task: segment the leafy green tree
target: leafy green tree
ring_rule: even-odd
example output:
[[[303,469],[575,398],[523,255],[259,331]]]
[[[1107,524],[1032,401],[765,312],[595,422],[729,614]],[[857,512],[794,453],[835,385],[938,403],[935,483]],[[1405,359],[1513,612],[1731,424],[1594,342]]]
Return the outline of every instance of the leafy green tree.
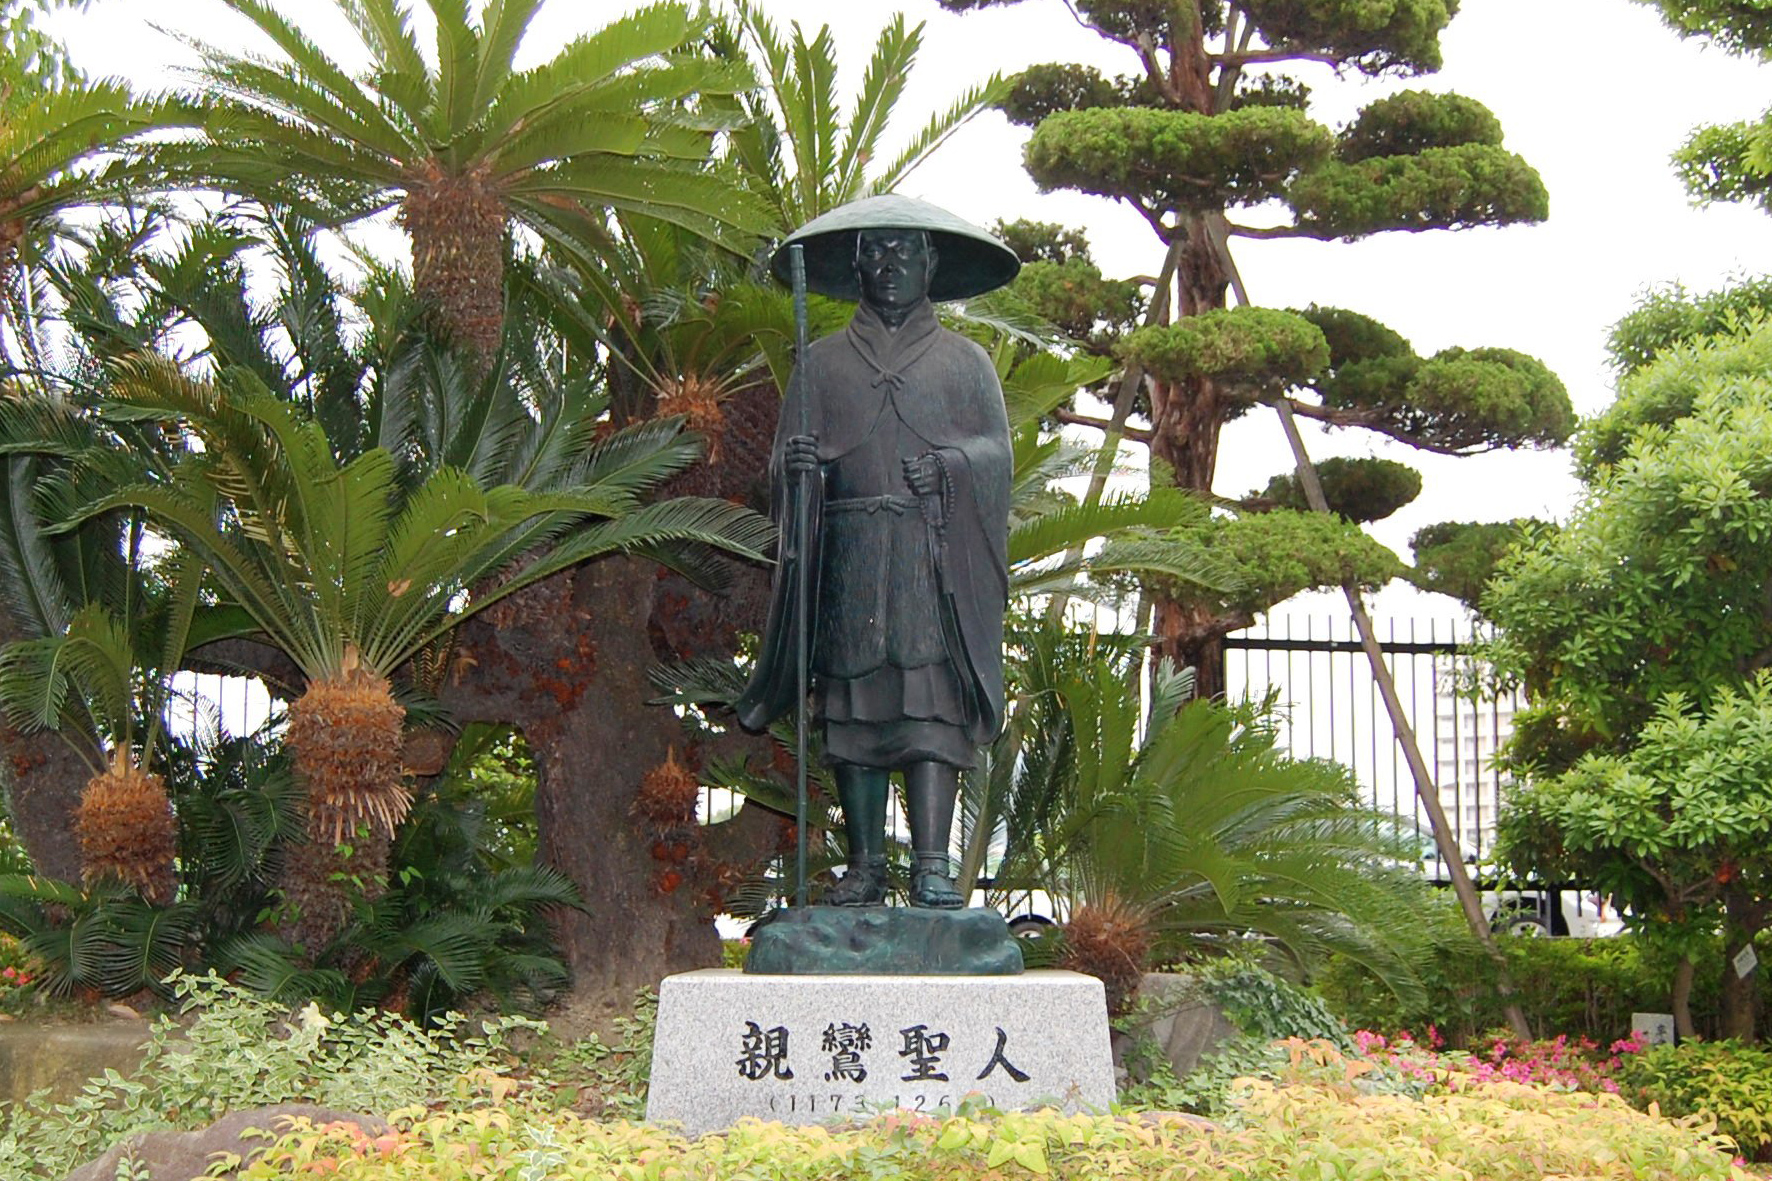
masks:
[[[1532,531],[1502,565],[1482,604],[1500,630],[1492,652],[1498,667],[1523,680],[1533,704],[1518,717],[1508,760],[1529,788],[1532,813],[1550,823],[1574,786],[1616,804],[1634,792],[1673,791],[1673,806],[1682,813],[1701,770],[1715,792],[1761,790],[1757,772],[1736,767],[1757,741],[1741,710],[1758,710],[1755,680],[1772,659],[1772,612],[1767,607],[1772,565],[1766,541],[1772,529],[1772,323],[1761,320],[1737,336],[1703,339],[1669,349],[1622,380],[1616,404],[1583,427],[1575,450],[1586,489],[1573,517],[1559,531]],[[1730,877],[1720,846],[1707,835],[1687,848],[1631,846],[1623,829],[1604,842],[1555,827],[1534,834],[1530,819],[1509,828],[1521,837],[1520,858],[1554,871],[1563,850],[1612,859],[1601,879],[1616,883],[1648,870],[1633,860],[1655,851],[1665,870],[1675,856],[1710,861],[1710,874]],[[1650,781],[1641,774],[1656,752],[1636,753],[1654,734],[1664,745],[1690,726],[1703,726],[1717,765],[1661,764]],[[1717,800],[1692,794],[1690,825],[1702,826]],[[1728,726],[1701,720],[1726,717],[1740,721],[1741,751],[1728,752]],[[1725,1022],[1731,1031],[1751,1028],[1751,1011],[1738,1003]],[[1582,756],[1608,760],[1606,775],[1594,774]],[[1754,924],[1740,910],[1730,921],[1737,933]],[[1729,788],[1721,781],[1739,772],[1743,783]],[[1691,875],[1681,870],[1681,889],[1691,888]],[[1666,888],[1664,910],[1676,891]]]
[[[1626,753],[1589,753],[1560,776],[1536,779],[1511,795],[1501,831],[1512,858],[1539,871],[1560,871],[1629,900],[1642,926],[1669,924],[1696,946],[1702,929],[1723,919],[1722,1037],[1754,1038],[1758,991],[1751,975],[1737,971],[1732,962],[1772,921],[1772,806],[1764,787],[1772,773],[1772,682],[1763,671],[1739,689],[1725,685],[1702,710],[1678,690],[1665,695]],[[1672,1008],[1682,1036],[1694,1033],[1690,1005],[1695,966],[1688,951],[1675,978]]]
[[[229,0],[280,52],[271,60],[205,46],[205,83],[220,99],[201,146],[177,153],[191,184],[207,183],[345,223],[394,206],[411,242],[415,288],[450,339],[486,355],[502,340],[506,235],[514,224],[577,249],[607,241],[609,211],[638,213],[672,222],[748,254],[751,236],[772,228],[767,213],[740,188],[705,167],[724,120],[700,100],[731,95],[748,81],[742,70],[695,51],[706,24],[680,3],[654,3],[573,42],[543,64],[517,71],[513,64],[542,0],[491,3],[473,20],[466,3],[428,0],[438,33],[434,67],[426,58],[411,28],[410,6],[395,0],[335,4],[370,58],[370,69],[356,78],[307,38],[296,24],[260,0]]]
[[[1630,374],[1654,360],[1665,349],[1715,336],[1735,334],[1759,317],[1772,312],[1772,278],[1741,279],[1717,290],[1694,295],[1677,282],[1650,291],[1609,331],[1608,346],[1614,368],[1621,374]]]
[[[1119,336],[1115,349],[1127,368],[1113,390],[1114,419],[1090,423],[1148,444],[1154,466],[1184,489],[1211,491],[1222,425],[1259,402],[1286,399],[1294,412],[1332,426],[1371,429],[1427,451],[1459,455],[1506,447],[1558,445],[1574,425],[1562,384],[1539,361],[1504,348],[1453,348],[1422,358],[1400,335],[1363,315],[1323,306],[1296,311],[1226,305],[1233,287],[1245,306],[1231,246],[1236,238],[1358,239],[1375,233],[1528,223],[1546,217],[1547,195],[1534,169],[1503,147],[1500,124],[1483,105],[1461,96],[1407,90],[1370,103],[1346,126],[1334,130],[1309,116],[1309,88],[1270,68],[1311,61],[1375,75],[1428,73],[1440,67],[1439,36],[1456,7],[1438,0],[1367,2],[1087,0],[1073,6],[1081,25],[1127,51],[1134,73],[1111,78],[1081,65],[1039,65],[1019,74],[1002,106],[1011,119],[1034,128],[1025,153],[1029,174],[1045,190],[1070,189],[1121,201],[1144,217],[1166,252],[1142,327]],[[1215,691],[1215,651],[1229,615],[1159,587],[1154,625],[1165,655],[1201,666]],[[1394,504],[1405,490],[1389,470],[1368,466],[1355,482]],[[1292,530],[1285,510],[1235,518],[1242,530]],[[1116,295],[1094,319],[1099,327],[1124,323],[1126,308]],[[1237,221],[1238,210],[1286,209],[1278,224]],[[942,0],[957,12],[1018,0]],[[1251,581],[1282,587],[1289,581],[1254,571]],[[1058,241],[1024,243],[1063,257]],[[1135,408],[1149,426],[1119,427]],[[1061,319],[1074,325],[1088,314],[1072,307]],[[1350,524],[1329,544],[1349,545]]]

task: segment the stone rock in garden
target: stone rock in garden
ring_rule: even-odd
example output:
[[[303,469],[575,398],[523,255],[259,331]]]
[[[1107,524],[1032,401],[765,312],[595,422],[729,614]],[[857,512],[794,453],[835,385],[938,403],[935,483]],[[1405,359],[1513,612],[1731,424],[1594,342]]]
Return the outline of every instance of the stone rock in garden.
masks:
[[[744,970],[746,974],[1006,975],[1023,972],[1022,953],[1000,912],[983,908],[952,911],[888,906],[844,907],[821,906],[778,910],[754,927]]]
[[[1168,973],[1147,973],[1141,981],[1139,1017],[1129,1032],[1116,1031],[1112,1037],[1116,1068],[1133,1068],[1125,1060],[1128,1051],[1140,1041],[1148,1037],[1171,1065],[1177,1078],[1184,1077],[1198,1065],[1200,1059],[1239,1032],[1218,1007],[1202,999],[1190,976]]]
[[[22,1020],[0,1028],[0,1101],[19,1103],[35,1091],[47,1090],[49,1102],[65,1101],[75,1096],[89,1079],[103,1075],[108,1068],[128,1076],[137,1066],[150,1035],[146,1022],[52,1025]]]
[[[141,1181],[187,1181],[204,1176],[216,1154],[231,1153],[242,1157],[242,1167],[274,1141],[265,1129],[280,1135],[293,1119],[305,1117],[318,1126],[334,1122],[354,1123],[371,1137],[390,1130],[386,1122],[378,1117],[305,1104],[286,1104],[231,1112],[205,1128],[189,1132],[163,1131],[139,1133],[112,1147],[100,1157],[69,1174],[65,1181],[112,1181],[118,1174],[119,1162],[131,1157]],[[224,1181],[237,1175],[236,1169],[218,1175]],[[248,1136],[247,1129],[261,1130]]]

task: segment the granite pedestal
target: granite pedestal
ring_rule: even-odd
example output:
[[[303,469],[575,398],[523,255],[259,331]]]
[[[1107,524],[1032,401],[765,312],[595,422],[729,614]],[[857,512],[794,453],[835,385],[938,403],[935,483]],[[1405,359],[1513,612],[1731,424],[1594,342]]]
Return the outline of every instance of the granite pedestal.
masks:
[[[648,1120],[678,1121],[691,1136],[721,1129],[746,1116],[795,1124],[866,1118],[873,1112],[899,1107],[937,1114],[974,1094],[1002,1110],[1054,1106],[1068,1111],[1105,1109],[1116,1096],[1102,983],[1092,977],[1065,971],[1031,971],[1017,976],[797,975],[790,978],[748,975],[729,969],[711,969],[669,976],[661,984],[647,1112]]]

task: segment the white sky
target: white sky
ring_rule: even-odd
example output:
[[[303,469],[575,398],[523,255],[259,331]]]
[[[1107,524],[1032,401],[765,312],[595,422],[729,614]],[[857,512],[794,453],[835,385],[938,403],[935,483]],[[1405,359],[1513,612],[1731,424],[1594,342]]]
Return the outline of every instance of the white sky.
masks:
[[[1647,286],[1676,280],[1705,291],[1736,275],[1765,272],[1772,257],[1772,218],[1746,206],[1690,207],[1666,160],[1695,123],[1750,118],[1772,102],[1772,69],[1679,39],[1663,29],[1650,9],[1622,0],[1466,0],[1443,39],[1446,69],[1414,80],[1337,80],[1326,67],[1307,65],[1294,70],[1312,86],[1315,117],[1337,126],[1367,101],[1406,87],[1456,91],[1486,103],[1501,118],[1509,146],[1539,169],[1551,193],[1551,219],[1539,227],[1380,235],[1356,244],[1240,241],[1237,256],[1254,301],[1273,306],[1336,304],[1374,316],[1401,332],[1425,355],[1450,345],[1513,347],[1542,358],[1565,381],[1578,412],[1591,415],[1613,397],[1603,351],[1606,330]],[[832,24],[847,86],[858,83],[879,28],[897,11],[927,24],[924,49],[894,128],[904,138],[981,76],[1045,61],[1085,61],[1117,74],[1135,68],[1130,54],[1079,29],[1059,0],[1037,0],[960,17],[942,11],[934,1],[758,0],[779,23]],[[977,119],[902,187],[979,223],[1023,216],[1084,227],[1107,274],[1154,273],[1162,248],[1139,217],[1098,197],[1038,193],[1019,164],[1026,133],[992,112]],[[1372,532],[1406,556],[1408,536],[1433,521],[1565,516],[1575,494],[1566,455],[1554,452],[1443,460],[1354,430],[1325,434],[1306,423],[1312,455],[1381,454],[1411,462],[1428,475],[1423,497]],[[145,88],[167,85],[189,51],[154,27],[236,45],[244,24],[214,0],[100,0],[85,11],[61,13],[54,24],[89,73],[120,75]],[[1225,430],[1217,490],[1241,496],[1291,464],[1273,415],[1258,410]],[[524,58],[545,59],[568,38],[636,5],[553,0],[533,25]],[[352,49],[331,0],[276,0],[321,44],[350,62]],[[1380,596],[1380,611],[1453,614],[1446,600],[1394,588]]]

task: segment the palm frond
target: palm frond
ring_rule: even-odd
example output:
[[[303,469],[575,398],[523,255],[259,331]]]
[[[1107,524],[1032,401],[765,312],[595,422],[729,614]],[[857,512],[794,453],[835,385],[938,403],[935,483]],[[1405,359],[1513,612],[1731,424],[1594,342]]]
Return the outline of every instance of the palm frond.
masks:
[[[989,108],[1006,95],[1011,80],[994,73],[989,79],[965,92],[944,111],[938,112],[887,167],[876,175],[870,187],[873,195],[894,190],[922,163],[953,135],[984,110]]]
[[[252,934],[235,938],[217,949],[218,966],[246,987],[265,997],[293,1005],[309,999],[321,1000],[331,1011],[348,1011],[353,1008],[354,990],[344,972],[335,968],[305,968],[301,966],[302,956],[285,942],[270,935]]]

